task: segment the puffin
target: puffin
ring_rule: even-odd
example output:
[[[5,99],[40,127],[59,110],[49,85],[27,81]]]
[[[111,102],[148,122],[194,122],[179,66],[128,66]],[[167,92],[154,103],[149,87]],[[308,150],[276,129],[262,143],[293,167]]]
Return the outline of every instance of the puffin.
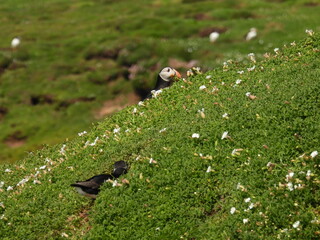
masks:
[[[257,36],[257,29],[255,28],[251,28],[249,32],[247,33],[245,37],[246,41],[250,41],[251,40]]]
[[[114,168],[112,174],[102,174],[94,176],[84,181],[77,181],[76,183],[69,185],[75,188],[79,194],[83,195],[90,198],[95,199],[100,191],[100,188],[103,183],[109,180],[113,180],[117,178],[126,173],[127,173],[128,167],[127,163],[124,161],[119,161],[114,164]]]
[[[212,32],[209,36],[210,43],[211,42],[213,43],[216,42],[220,35],[219,33],[215,31],[216,32]]]
[[[152,92],[155,92],[160,90],[161,89],[171,86],[175,78],[181,78],[181,75],[178,71],[173,68],[169,67],[166,67],[162,69],[158,75],[156,85],[154,89],[150,92],[145,99],[148,99],[152,97]]]
[[[13,49],[17,49],[19,46],[21,42],[20,38],[18,37],[14,37],[11,42],[11,48]]]

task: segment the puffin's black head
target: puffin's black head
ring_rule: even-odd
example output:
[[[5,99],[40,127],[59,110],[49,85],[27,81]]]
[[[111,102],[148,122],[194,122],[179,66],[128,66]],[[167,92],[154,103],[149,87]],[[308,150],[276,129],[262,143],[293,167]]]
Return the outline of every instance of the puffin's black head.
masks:
[[[118,168],[123,168],[128,169],[128,164],[124,161],[123,160],[115,162],[113,166],[114,166],[114,170],[116,170]]]
[[[114,169],[114,170],[112,174],[113,177],[116,178],[120,177],[122,175],[127,173],[127,169],[125,168],[118,168]]]

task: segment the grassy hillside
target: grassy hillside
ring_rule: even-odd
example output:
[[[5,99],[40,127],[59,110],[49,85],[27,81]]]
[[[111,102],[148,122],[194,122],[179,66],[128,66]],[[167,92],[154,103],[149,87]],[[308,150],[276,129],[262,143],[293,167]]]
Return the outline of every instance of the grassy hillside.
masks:
[[[305,40],[282,47],[275,53],[267,54],[265,60],[246,64],[230,61],[228,65],[178,82],[155,98],[125,109],[98,124],[89,132],[70,141],[32,153],[22,163],[1,165],[0,218],[0,235],[5,239],[220,239],[317,239],[320,233],[319,157],[315,151],[319,151],[320,127],[319,99],[320,35],[308,36]],[[95,174],[111,171],[111,165],[118,160],[124,160],[130,163],[130,171],[118,181],[126,178],[130,183],[115,187],[106,182],[97,200],[93,202],[79,195],[68,185],[78,180],[84,180]]]
[[[185,72],[193,63],[207,70],[212,69],[228,59],[247,62],[247,53],[256,52],[256,58],[261,59],[264,53],[303,37],[306,27],[319,31],[319,1],[311,0],[279,1],[261,0],[229,0],[219,1],[175,0],[171,1],[163,0],[123,0],[119,1],[101,0],[61,0],[39,1],[12,0],[2,2],[0,8],[1,23],[0,32],[0,161],[13,161],[24,157],[27,151],[39,148],[44,144],[53,144],[75,136],[77,132],[89,129],[92,123],[126,104],[137,103],[139,99],[154,83],[158,71],[163,67],[169,65]],[[258,38],[250,42],[245,42],[243,37],[252,26],[258,28]],[[10,41],[15,36],[21,36],[21,46],[15,51],[10,50]],[[208,42],[208,35],[213,30],[221,32],[221,36],[215,44]]]

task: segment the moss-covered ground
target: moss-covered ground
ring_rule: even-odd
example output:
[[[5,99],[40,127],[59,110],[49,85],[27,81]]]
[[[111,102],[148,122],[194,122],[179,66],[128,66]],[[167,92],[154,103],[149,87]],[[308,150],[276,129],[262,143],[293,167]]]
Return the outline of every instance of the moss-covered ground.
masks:
[[[320,232],[319,186],[320,176],[319,164],[320,114],[319,110],[320,66],[320,37],[318,33],[299,41],[280,47],[277,52],[268,53],[265,60],[243,64],[233,59],[226,66],[176,82],[170,89],[165,89],[158,97],[125,109],[99,123],[89,132],[72,140],[29,154],[24,161],[0,166],[1,178],[0,205],[0,235],[2,239],[219,239],[318,239]],[[93,201],[77,194],[68,184],[105,172],[110,172],[114,161],[125,160],[130,164],[129,172],[117,181],[123,185],[114,187],[109,183],[105,183],[97,199]]]
[[[90,129],[92,123],[101,120],[104,116],[98,114],[106,101],[134,92],[138,97],[144,94],[152,87],[161,68],[169,65],[185,73],[191,64],[196,64],[206,71],[222,65],[225,60],[232,59],[244,63],[248,62],[247,53],[255,52],[257,59],[261,59],[264,53],[303,37],[305,29],[319,30],[319,2],[315,0],[276,1],[278,0],[235,0],[213,1],[183,0],[123,0],[119,1],[101,0],[50,0],[46,1],[30,0],[1,1],[0,11],[0,162],[14,161],[25,157],[27,152],[40,148],[44,145],[58,143],[67,138],[72,139],[78,132]],[[258,28],[258,38],[246,43],[244,36],[252,26]],[[215,44],[209,43],[208,36],[211,31],[217,31],[222,34]],[[21,44],[17,50],[10,49],[10,40],[16,36],[21,37]],[[130,103],[139,101],[135,98]],[[118,104],[111,102],[111,106]]]

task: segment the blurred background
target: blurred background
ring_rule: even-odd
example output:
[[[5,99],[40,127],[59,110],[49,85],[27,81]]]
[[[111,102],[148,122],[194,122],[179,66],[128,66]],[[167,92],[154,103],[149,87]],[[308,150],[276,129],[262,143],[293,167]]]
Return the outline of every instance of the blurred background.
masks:
[[[11,0],[0,2],[0,162],[12,162],[22,158],[30,151],[76,137],[78,132],[89,131],[93,123],[103,119],[128,105],[135,104],[154,86],[158,72],[165,66],[174,67],[185,76],[188,69],[198,65],[204,71],[219,67],[229,59],[239,62],[249,62],[248,53],[254,53],[257,60],[262,59],[263,54],[304,38],[306,29],[320,30],[320,0],[148,0],[27,0]],[[257,31],[250,37],[246,35],[253,27]]]

